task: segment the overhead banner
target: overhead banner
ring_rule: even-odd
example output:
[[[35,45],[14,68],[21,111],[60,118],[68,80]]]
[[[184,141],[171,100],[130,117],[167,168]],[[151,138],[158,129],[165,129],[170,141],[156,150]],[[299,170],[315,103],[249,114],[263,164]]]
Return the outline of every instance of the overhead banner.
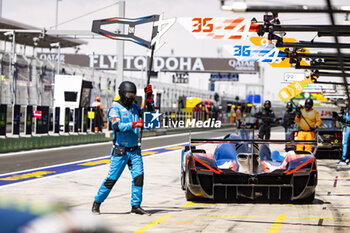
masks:
[[[241,61],[261,62],[265,62],[269,63],[273,67],[291,67],[290,59],[288,58],[288,54],[284,51],[288,48],[277,48],[274,41],[269,41],[267,37],[251,37],[249,39],[251,43],[247,43],[247,41],[243,41],[241,45],[236,43],[228,45],[223,46],[226,51],[231,55],[237,59]],[[283,38],[283,42],[294,43],[298,41],[293,38]],[[297,52],[307,53],[309,52],[306,48]],[[308,66],[308,63],[302,59],[301,64]]]
[[[211,74],[210,79],[210,81],[239,81],[239,75],[237,74],[228,74],[230,73],[224,74],[219,73],[215,74]]]
[[[308,78],[304,80],[300,81],[296,81],[290,84],[279,91],[279,98],[283,101],[288,101],[301,93],[302,93],[306,85],[312,82],[312,80],[311,76],[308,76]]]
[[[235,58],[213,58],[191,57],[154,57],[152,70],[164,72],[191,72],[214,73],[224,72],[229,73],[258,73],[258,63],[250,61],[240,61]],[[117,62],[117,55],[108,55],[96,54],[92,55],[66,54],[61,54],[60,59],[62,63],[77,65],[87,67],[104,70],[115,70]],[[124,71],[142,71],[147,70],[148,65],[148,60],[146,56],[124,56]],[[38,58],[42,60],[54,61],[57,60],[57,55],[46,53],[38,53]]]
[[[306,77],[305,73],[299,73],[289,72],[285,72],[284,75],[284,81],[287,82],[301,81],[305,79]]]
[[[256,35],[258,31],[259,25],[252,23],[250,19],[248,19],[241,17],[234,18],[220,17],[183,17],[177,19],[179,23],[190,33],[197,39],[218,39],[235,40],[244,39],[252,35]]]
[[[7,105],[3,104],[1,104],[0,107],[0,135],[2,136],[6,136],[6,132],[7,116]]]

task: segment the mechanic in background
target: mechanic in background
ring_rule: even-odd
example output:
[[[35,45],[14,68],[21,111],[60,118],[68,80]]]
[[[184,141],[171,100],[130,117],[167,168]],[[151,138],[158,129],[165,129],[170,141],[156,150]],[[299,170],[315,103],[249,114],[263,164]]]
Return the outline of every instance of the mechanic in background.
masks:
[[[275,122],[275,115],[273,111],[271,109],[271,101],[267,100],[264,103],[264,105],[263,110],[255,114],[255,117],[260,118],[262,121],[262,123],[259,129],[258,137],[261,139],[270,139],[271,133],[271,124]]]
[[[345,105],[345,109],[342,109],[340,117],[339,121],[340,120],[343,124],[343,129],[342,156],[340,160],[340,161],[337,162],[338,165],[343,165],[350,164],[349,144],[350,130],[350,99],[348,98],[344,100]],[[337,113],[333,113],[333,117],[337,119],[339,118],[338,114]],[[348,161],[346,164],[346,160],[348,159]]]
[[[286,106],[287,109],[282,119],[282,125],[285,129],[285,139],[287,140],[291,140],[293,135],[291,134],[293,130],[295,122],[295,118],[296,114],[294,110],[293,111],[293,106],[291,102],[288,102]]]
[[[119,87],[119,92],[120,100],[112,105],[112,106],[109,110],[108,116],[109,120],[112,124],[113,132],[113,147],[111,153],[111,159],[109,172],[107,176],[100,187],[93,203],[92,210],[92,214],[100,214],[100,205],[107,197],[127,165],[131,173],[132,177],[131,204],[131,214],[151,215],[141,207],[144,175],[143,164],[141,153],[141,149],[138,144],[138,138],[140,129],[143,127],[143,120],[139,118],[141,113],[142,115],[141,107],[134,103],[136,96],[136,85],[129,81],[123,81]],[[146,111],[154,111],[153,91],[151,85],[149,85],[145,88],[146,96]]]
[[[322,122],[318,112],[312,108],[313,106],[313,100],[309,98],[305,100],[305,107],[301,109],[301,106],[297,106],[296,111],[296,113],[295,122],[299,124],[299,130],[297,140],[314,140],[315,134],[315,130],[321,126]],[[299,144],[296,146],[296,150],[303,151],[307,151],[312,152],[312,145],[307,145]]]
[[[103,110],[102,106],[100,101],[101,101],[99,96],[96,96],[95,100],[91,106],[94,110],[95,114],[94,122],[95,120],[95,127],[96,127],[95,131],[102,132],[103,122],[103,116],[104,118]]]

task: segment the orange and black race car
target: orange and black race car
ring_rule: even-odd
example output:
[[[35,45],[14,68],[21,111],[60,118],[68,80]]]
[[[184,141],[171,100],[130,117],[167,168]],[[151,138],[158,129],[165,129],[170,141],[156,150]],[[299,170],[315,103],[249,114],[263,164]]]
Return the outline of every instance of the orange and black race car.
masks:
[[[186,199],[189,201],[195,201],[203,198],[212,199],[216,201],[248,201],[252,200],[274,202],[285,202],[296,201],[305,203],[309,203],[313,201],[315,196],[315,188],[317,184],[317,166],[315,157],[312,153],[304,151],[270,151],[274,144],[290,144],[292,143],[284,140],[265,140],[251,139],[246,130],[240,130],[238,134],[232,134],[228,135],[223,139],[191,139],[191,143],[210,144],[218,144],[213,153],[201,149],[197,149],[196,146],[187,146],[182,152],[181,174],[182,188],[186,193]],[[300,141],[297,143],[309,144],[313,144],[317,141]]]

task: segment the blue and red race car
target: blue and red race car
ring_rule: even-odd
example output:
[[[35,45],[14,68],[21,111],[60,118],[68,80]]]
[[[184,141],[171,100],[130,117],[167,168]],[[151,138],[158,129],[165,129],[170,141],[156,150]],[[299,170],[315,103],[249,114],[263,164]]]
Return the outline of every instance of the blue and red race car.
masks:
[[[312,153],[304,151],[270,151],[270,145],[275,144],[291,144],[291,142],[280,140],[265,140],[251,139],[246,130],[240,130],[238,134],[232,134],[228,135],[223,139],[191,139],[191,143],[206,144],[204,143],[217,144],[214,153],[207,152],[203,149],[197,149],[196,146],[187,146],[182,152],[181,174],[182,188],[186,193],[186,199],[189,201],[195,201],[202,198],[211,199],[217,201],[226,201],[230,202],[251,200],[275,202],[276,201],[288,202],[297,200],[300,202],[309,203],[313,201],[315,196],[315,188],[317,184],[317,166],[315,157]],[[299,141],[296,143],[313,144],[317,141]]]

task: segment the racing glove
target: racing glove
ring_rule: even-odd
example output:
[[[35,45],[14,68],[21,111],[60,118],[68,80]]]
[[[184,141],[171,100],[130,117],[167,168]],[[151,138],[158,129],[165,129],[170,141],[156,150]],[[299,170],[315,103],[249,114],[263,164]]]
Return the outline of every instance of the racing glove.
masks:
[[[152,85],[149,85],[145,87],[144,90],[146,94],[146,104],[150,104],[154,102],[153,99],[153,92]]]
[[[133,121],[132,124],[132,128],[135,129],[137,127],[142,128],[143,126],[143,119],[141,119],[137,121]]]

